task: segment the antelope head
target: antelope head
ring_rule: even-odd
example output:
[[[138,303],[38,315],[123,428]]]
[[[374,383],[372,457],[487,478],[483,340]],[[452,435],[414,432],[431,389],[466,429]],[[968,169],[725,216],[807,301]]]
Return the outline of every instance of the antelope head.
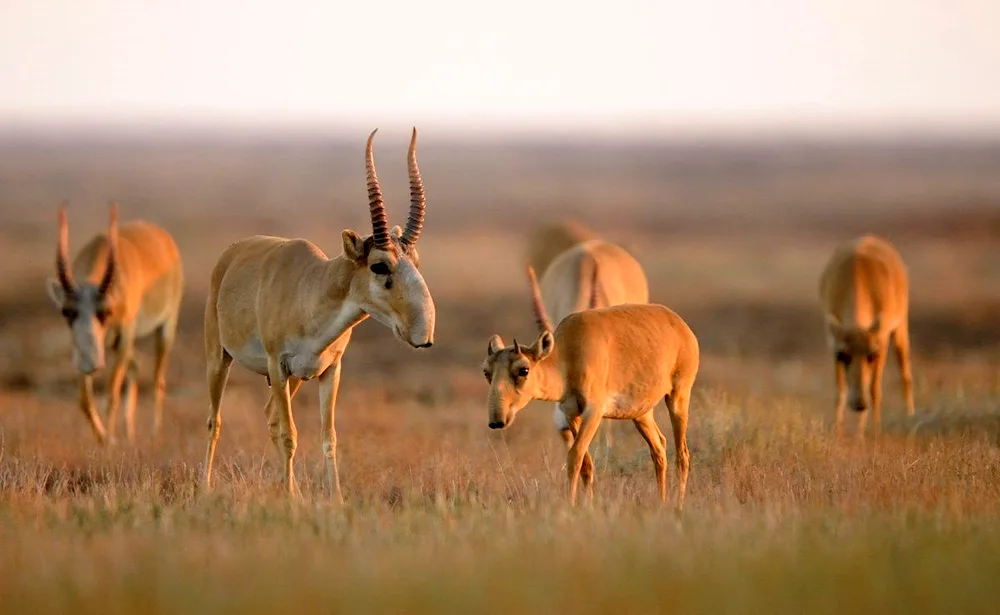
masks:
[[[493,335],[488,344],[488,354],[482,366],[484,375],[490,386],[488,398],[488,426],[492,429],[505,428],[511,424],[519,411],[534,399],[543,397],[544,377],[538,364],[550,356],[555,346],[551,324],[545,312],[533,267],[528,264],[527,271],[532,291],[533,309],[540,334],[531,346],[522,346],[514,338],[512,346],[506,346],[500,335]]]
[[[60,310],[71,330],[73,347],[72,358],[74,366],[83,374],[90,374],[104,367],[105,335],[114,307],[110,291],[116,279],[118,234],[118,207],[113,202],[110,206],[110,219],[107,240],[106,258],[99,281],[95,283],[88,280],[75,281],[69,263],[69,232],[65,204],[60,206],[58,214],[59,235],[56,259],[56,277],[47,279],[48,295]]]
[[[411,203],[405,229],[396,226],[390,231],[373,155],[372,142],[377,129],[368,138],[366,149],[367,182],[372,229],[372,235],[363,238],[353,230],[347,229],[342,232],[344,254],[355,263],[355,272],[351,282],[350,296],[363,311],[382,324],[392,329],[397,338],[416,348],[432,347],[435,322],[435,305],[424,279],[419,271],[419,257],[417,244],[424,222],[426,198],[416,156],[417,133],[414,127],[409,148],[408,163]]]
[[[835,359],[844,370],[848,392],[847,405],[860,413],[871,406],[871,380],[880,355],[884,350],[884,341],[880,335],[881,329],[880,318],[876,317],[869,327],[846,327],[832,316],[827,316],[827,327],[835,354]]]

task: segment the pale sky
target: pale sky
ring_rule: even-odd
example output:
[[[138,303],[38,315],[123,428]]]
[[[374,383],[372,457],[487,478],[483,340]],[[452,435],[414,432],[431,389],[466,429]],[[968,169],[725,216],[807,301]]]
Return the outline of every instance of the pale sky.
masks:
[[[444,124],[492,129],[541,126],[602,131],[668,129],[672,126],[864,125],[876,127],[903,124],[1000,128],[1000,0],[572,0],[438,0],[216,1],[0,0],[0,122],[97,121],[324,123],[378,125]]]

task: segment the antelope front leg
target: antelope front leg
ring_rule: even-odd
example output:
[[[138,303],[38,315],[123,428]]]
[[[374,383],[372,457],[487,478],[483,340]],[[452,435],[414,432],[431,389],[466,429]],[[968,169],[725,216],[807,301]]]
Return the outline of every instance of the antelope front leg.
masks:
[[[125,410],[124,414],[125,418],[126,435],[130,443],[135,441],[135,414],[137,402],[138,365],[135,359],[132,358],[127,369],[123,387],[123,394]]]
[[[906,408],[906,415],[911,418],[915,412],[915,408],[913,394],[913,385],[911,363],[911,349],[908,329],[908,325],[905,321],[894,333],[894,344],[895,352],[900,371],[901,379],[901,386]]]
[[[114,350],[115,361],[108,378],[107,391],[107,407],[106,412],[108,437],[110,442],[114,443],[122,390],[127,370],[131,362],[134,346],[134,331],[123,328],[119,335],[119,340]]]
[[[285,488],[289,496],[295,495],[295,487],[293,459],[297,444],[297,431],[292,414],[291,400],[288,377],[279,360],[271,359],[269,363],[269,376],[271,383],[271,394],[275,403],[274,412],[278,421],[283,455],[283,472]]]
[[[837,436],[841,436],[846,405],[847,394],[846,381],[846,367],[839,361],[835,360],[835,380],[837,392],[837,398],[835,412],[834,432]]]
[[[337,361],[329,366],[320,377],[320,411],[322,440],[322,445],[326,460],[326,473],[328,493],[339,504],[343,504],[343,499],[339,477],[337,461],[337,439],[335,425],[335,409],[339,387],[341,370],[341,362]]]
[[[79,389],[79,404],[84,414],[87,418],[97,439],[99,444],[103,446],[107,444],[107,435],[102,421],[96,410],[93,400],[93,379],[91,375],[81,375],[78,383]]]
[[[887,349],[884,347],[877,357],[871,381],[871,401],[873,426],[872,424],[873,435],[877,437],[880,433],[881,425],[882,380],[888,355]]]
[[[265,416],[268,423],[270,439],[280,459],[283,456],[284,452],[281,442],[280,422],[278,413],[275,411],[278,405],[273,394],[269,394],[269,397],[265,407]],[[289,377],[289,397],[292,401],[304,381],[294,377]]]
[[[596,433],[602,418],[601,412],[588,403],[582,416],[580,426],[573,444],[568,451],[567,462],[567,471],[569,482],[569,499],[571,505],[575,505],[576,499],[578,482],[580,477],[583,460],[588,453],[588,448]]]
[[[567,450],[571,449],[579,431],[581,420],[580,416],[576,416],[570,419],[565,415],[557,403],[554,418],[556,426],[559,431]],[[595,465],[592,457],[589,451],[585,453],[581,467],[581,471],[580,475],[585,489],[592,498],[593,495],[593,488],[595,473]]]

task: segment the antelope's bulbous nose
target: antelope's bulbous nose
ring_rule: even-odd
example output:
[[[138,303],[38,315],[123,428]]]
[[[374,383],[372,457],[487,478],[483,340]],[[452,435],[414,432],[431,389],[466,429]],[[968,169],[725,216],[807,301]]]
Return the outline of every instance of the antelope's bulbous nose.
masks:
[[[433,341],[427,341],[426,343],[418,345],[417,348],[429,348],[433,346]]]
[[[506,424],[502,421],[497,421],[490,421],[488,424],[489,428],[494,429],[499,429],[503,428]]]
[[[73,363],[79,372],[84,375],[91,375],[104,367],[102,360],[97,360],[84,357],[77,354],[73,358]]]

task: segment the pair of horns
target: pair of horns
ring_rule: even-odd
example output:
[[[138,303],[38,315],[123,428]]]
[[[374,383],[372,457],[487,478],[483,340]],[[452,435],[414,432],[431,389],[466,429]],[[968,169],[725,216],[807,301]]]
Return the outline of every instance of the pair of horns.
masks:
[[[60,206],[58,212],[59,235],[56,264],[58,278],[65,292],[70,295],[75,294],[78,290],[69,268],[69,231],[66,211],[67,203],[63,202]],[[98,289],[101,295],[106,294],[114,280],[116,267],[117,236],[118,218],[118,205],[114,202],[110,202],[107,261]]]
[[[413,128],[408,155],[408,169],[410,188],[410,206],[408,218],[400,240],[404,247],[415,245],[423,228],[425,213],[426,198],[416,156],[417,130]],[[373,153],[373,139],[378,129],[374,129],[367,140],[366,158],[367,185],[374,243],[376,248],[383,250],[389,249],[389,235],[388,222],[380,186],[376,171]]]

